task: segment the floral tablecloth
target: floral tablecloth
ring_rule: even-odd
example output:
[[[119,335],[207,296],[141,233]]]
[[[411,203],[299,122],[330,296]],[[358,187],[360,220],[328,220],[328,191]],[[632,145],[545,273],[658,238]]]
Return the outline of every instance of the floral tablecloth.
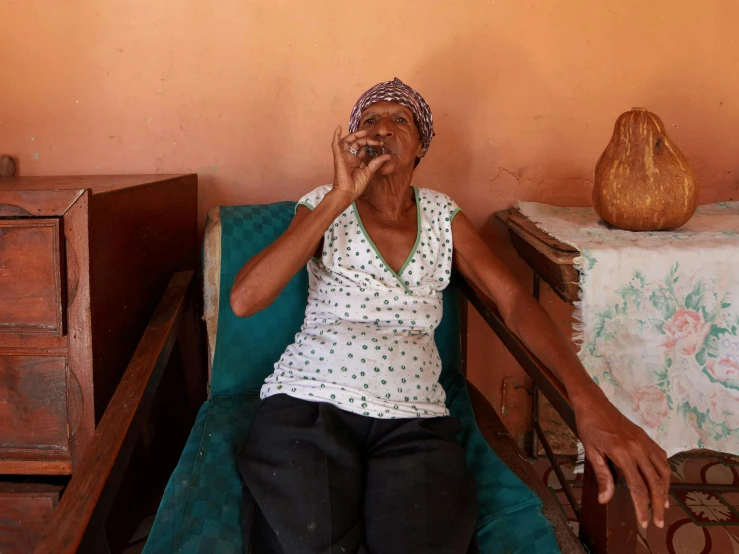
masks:
[[[739,455],[739,201],[701,206],[692,219],[681,229],[669,232],[635,233],[615,229],[602,223],[592,208],[562,208],[538,203],[520,202],[518,209],[542,230],[579,250],[575,264],[581,275],[580,289],[581,299],[576,305],[575,328],[580,358],[586,369],[620,411],[644,429],[671,455],[690,449],[705,448]]]

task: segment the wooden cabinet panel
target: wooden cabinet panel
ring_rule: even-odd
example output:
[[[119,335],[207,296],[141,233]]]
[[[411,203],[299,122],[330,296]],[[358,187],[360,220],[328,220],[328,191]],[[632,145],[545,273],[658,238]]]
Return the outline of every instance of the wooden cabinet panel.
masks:
[[[0,483],[0,554],[22,554],[31,553],[45,526],[51,518],[58,504],[62,487],[53,485],[26,483]]]
[[[142,176],[24,177],[0,180],[0,474],[35,476],[27,478],[51,482],[47,476],[71,475],[82,458],[103,413],[173,272],[198,267],[197,176]],[[0,482],[0,554],[22,552],[50,515],[57,497],[4,493]]]
[[[58,335],[63,332],[63,312],[61,219],[23,219],[19,220],[0,220],[0,331],[44,332]]]
[[[0,355],[0,470],[3,465],[3,458],[47,459],[51,460],[70,459],[69,434],[67,411],[67,388],[66,361],[64,357]]]
[[[166,285],[174,272],[198,267],[197,198],[197,176],[96,176],[24,177],[0,180],[0,475],[70,475],[77,466]]]

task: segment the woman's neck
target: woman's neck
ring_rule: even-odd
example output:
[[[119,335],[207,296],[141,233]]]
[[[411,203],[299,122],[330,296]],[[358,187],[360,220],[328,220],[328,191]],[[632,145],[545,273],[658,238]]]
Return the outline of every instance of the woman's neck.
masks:
[[[384,215],[391,217],[398,216],[411,208],[415,203],[415,198],[411,186],[411,180],[412,174],[400,176],[394,174],[385,176],[375,176],[369,184],[360,198],[363,203],[367,204]]]

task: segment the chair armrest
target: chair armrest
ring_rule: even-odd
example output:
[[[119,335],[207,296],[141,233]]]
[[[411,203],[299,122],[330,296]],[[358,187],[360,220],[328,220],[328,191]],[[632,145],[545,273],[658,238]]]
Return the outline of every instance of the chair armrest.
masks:
[[[598,485],[592,466],[586,458],[585,465],[580,523],[580,533],[582,541],[596,554],[624,554],[628,552],[635,552],[637,539],[634,510],[629,491],[623,475],[609,459],[609,464],[616,486],[613,499],[606,505],[601,505],[598,501]],[[550,402],[571,430],[577,435],[575,414],[563,385],[528,349],[519,338],[509,330],[493,301],[478,291],[459,274],[459,288],[496,334],[504,345],[530,377],[532,381]],[[547,456],[554,465],[556,462],[554,453],[547,449]],[[541,431],[535,427],[537,434]]]
[[[35,549],[35,554],[71,554],[93,548],[94,541],[98,540],[119,488],[123,474],[128,464],[151,407],[152,401],[177,338],[180,322],[194,293],[193,271],[174,274],[104,414],[81,461],[63,494],[59,507]]]
[[[570,403],[564,386],[550,370],[536,358],[536,357],[506,325],[494,302],[475,288],[460,275],[459,280],[459,288],[468,300],[474,307],[529,376],[534,384],[546,397],[572,431],[577,435],[575,413]]]
[[[468,382],[467,387],[478,427],[486,440],[496,454],[516,476],[535,492],[542,502],[542,513],[551,522],[556,539],[560,547],[561,552],[569,554],[586,553],[561,509],[553,496],[536,474],[533,468],[515,442],[494,409],[479,390]]]

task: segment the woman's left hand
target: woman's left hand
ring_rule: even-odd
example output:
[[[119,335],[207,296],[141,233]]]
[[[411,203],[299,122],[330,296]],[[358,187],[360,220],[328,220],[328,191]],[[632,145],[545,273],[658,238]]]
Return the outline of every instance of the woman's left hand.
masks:
[[[648,527],[649,515],[649,505],[651,501],[653,523],[658,527],[663,527],[665,510],[669,505],[669,492],[671,472],[666,453],[640,428],[632,423],[611,404],[602,394],[589,396],[575,408],[578,433],[585,450],[586,457],[592,464],[599,488],[599,503],[604,504],[610,501],[615,491],[613,476],[607,462],[608,458],[622,471],[628,484],[639,524],[644,528]]]

